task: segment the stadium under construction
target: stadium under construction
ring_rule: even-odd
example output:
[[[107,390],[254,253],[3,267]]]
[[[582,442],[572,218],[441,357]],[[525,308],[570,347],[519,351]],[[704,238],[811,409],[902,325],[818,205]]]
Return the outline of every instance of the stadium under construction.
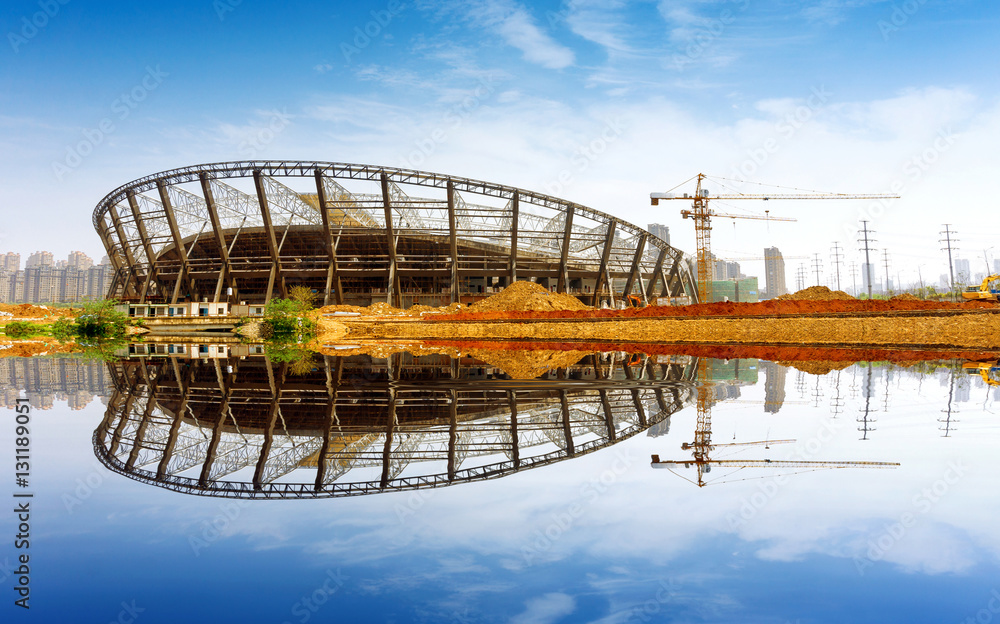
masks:
[[[683,253],[636,225],[579,204],[535,192],[477,180],[397,168],[323,162],[283,161],[251,161],[200,165],[158,173],[127,183],[106,196],[94,210],[93,221],[116,272],[107,296],[131,303],[175,306],[195,302],[258,305],[286,295],[293,286],[305,286],[320,294],[324,304],[368,305],[381,301],[400,307],[474,301],[518,280],[532,280],[553,291],[571,294],[591,305],[612,304],[630,295],[649,302],[660,297],[697,299],[690,261]]]

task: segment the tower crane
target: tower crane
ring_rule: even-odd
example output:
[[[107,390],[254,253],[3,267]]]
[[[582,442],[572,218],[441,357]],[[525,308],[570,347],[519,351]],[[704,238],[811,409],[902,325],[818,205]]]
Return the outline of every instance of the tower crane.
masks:
[[[710,199],[725,200],[738,200],[753,199],[766,201],[774,199],[795,199],[800,200],[823,199],[878,199],[897,198],[897,195],[875,194],[808,193],[780,194],[752,194],[738,193],[710,196],[708,190],[703,188],[703,182],[707,176],[699,172],[697,176],[697,185],[694,197],[685,194],[678,196],[668,192],[654,192],[650,194],[652,206],[658,205],[660,200],[692,200],[692,209],[680,211],[683,218],[691,218],[695,223],[698,267],[698,298],[700,302],[709,303],[711,299],[712,281],[710,277],[709,261],[711,257],[710,245],[711,217],[717,217],[766,220],[771,221],[797,221],[792,218],[771,217],[767,210],[765,216],[749,215],[737,215],[717,213],[709,208]]]
[[[899,463],[863,461],[827,461],[793,460],[789,461],[765,459],[759,460],[721,460],[711,459],[709,455],[710,451],[722,447],[764,445],[793,442],[796,440],[785,440],[763,441],[729,444],[711,444],[711,400],[707,382],[710,365],[707,358],[701,358],[698,363],[697,424],[693,442],[681,444],[682,450],[691,450],[694,458],[687,460],[661,460],[657,454],[651,455],[651,464],[653,468],[664,468],[668,469],[672,466],[697,467],[697,486],[704,487],[707,483],[704,475],[710,472],[712,466],[740,468],[850,468],[895,468]]]
[[[719,256],[720,259],[730,262],[759,261],[767,260],[767,257],[763,256],[728,257]],[[810,259],[810,256],[782,256],[782,260],[806,260]]]

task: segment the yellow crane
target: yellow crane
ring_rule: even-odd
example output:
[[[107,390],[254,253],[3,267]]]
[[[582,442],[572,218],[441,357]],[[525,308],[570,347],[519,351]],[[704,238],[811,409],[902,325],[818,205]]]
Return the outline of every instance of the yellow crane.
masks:
[[[792,218],[771,217],[767,210],[765,216],[721,214],[709,209],[709,200],[742,200],[751,199],[767,201],[774,199],[793,199],[800,200],[823,199],[885,199],[899,197],[895,195],[877,194],[806,193],[782,194],[753,194],[739,193],[715,195],[710,197],[708,190],[703,188],[703,182],[707,176],[699,172],[694,197],[685,194],[678,196],[668,192],[654,192],[650,194],[651,204],[656,207],[661,200],[692,200],[692,210],[681,210],[682,218],[692,218],[695,224],[698,268],[698,297],[700,302],[711,303],[712,280],[710,278],[710,263],[711,255],[710,244],[711,218],[716,217],[766,220],[771,221],[797,221]]]
[[[707,358],[701,358],[698,363],[697,425],[693,442],[681,444],[682,450],[691,450],[694,458],[686,460],[662,460],[655,454],[651,456],[651,467],[669,469],[673,466],[692,467],[697,469],[697,486],[702,487],[706,486],[705,475],[710,472],[712,466],[739,468],[807,468],[811,469],[828,468],[891,468],[898,467],[899,463],[863,461],[822,461],[800,460],[712,460],[709,455],[710,451],[722,447],[764,445],[793,442],[796,440],[782,440],[713,445],[711,441],[711,405],[710,388],[707,383],[710,365]]]

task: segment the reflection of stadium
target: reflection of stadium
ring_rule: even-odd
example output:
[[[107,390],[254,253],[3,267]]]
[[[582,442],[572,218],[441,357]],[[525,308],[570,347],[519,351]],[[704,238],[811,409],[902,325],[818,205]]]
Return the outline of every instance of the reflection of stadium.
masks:
[[[226,497],[269,498],[335,497],[434,487],[492,478],[578,456],[615,444],[667,419],[692,398],[692,380],[697,367],[689,362],[660,364],[649,358],[629,365],[610,354],[583,357],[578,364],[529,381],[514,380],[478,360],[402,354],[380,360],[366,356],[326,357],[324,365],[303,376],[290,376],[287,366],[262,357],[195,362],[174,358],[120,361],[109,365],[116,387],[104,419],[94,434],[95,453],[107,468],[140,481],[183,492]]]
[[[384,300],[401,307],[417,303],[436,305],[475,298],[517,280],[532,280],[556,290],[578,295],[587,303],[635,294],[643,298],[694,295],[690,272],[681,253],[639,227],[581,205],[537,193],[486,182],[401,169],[319,162],[258,161],[202,165],[155,174],[116,189],[99,203],[92,218],[117,273],[107,296],[134,302],[177,303],[191,301],[262,303],[300,284],[324,294],[325,303],[367,304]]]

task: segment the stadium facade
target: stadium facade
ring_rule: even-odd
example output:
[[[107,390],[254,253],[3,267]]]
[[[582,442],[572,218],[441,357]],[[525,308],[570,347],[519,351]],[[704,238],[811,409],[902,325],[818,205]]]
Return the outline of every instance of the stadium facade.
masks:
[[[286,295],[293,286],[306,286],[321,294],[324,303],[367,305],[381,300],[400,307],[474,301],[518,280],[531,280],[555,291],[572,294],[590,305],[613,304],[632,294],[648,301],[661,297],[697,297],[688,257],[640,227],[579,204],[535,192],[477,180],[397,168],[324,162],[284,161],[251,161],[198,165],[154,174],[123,185],[105,197],[94,210],[93,221],[116,272],[106,296],[133,303],[176,305],[191,302],[258,304]]]

